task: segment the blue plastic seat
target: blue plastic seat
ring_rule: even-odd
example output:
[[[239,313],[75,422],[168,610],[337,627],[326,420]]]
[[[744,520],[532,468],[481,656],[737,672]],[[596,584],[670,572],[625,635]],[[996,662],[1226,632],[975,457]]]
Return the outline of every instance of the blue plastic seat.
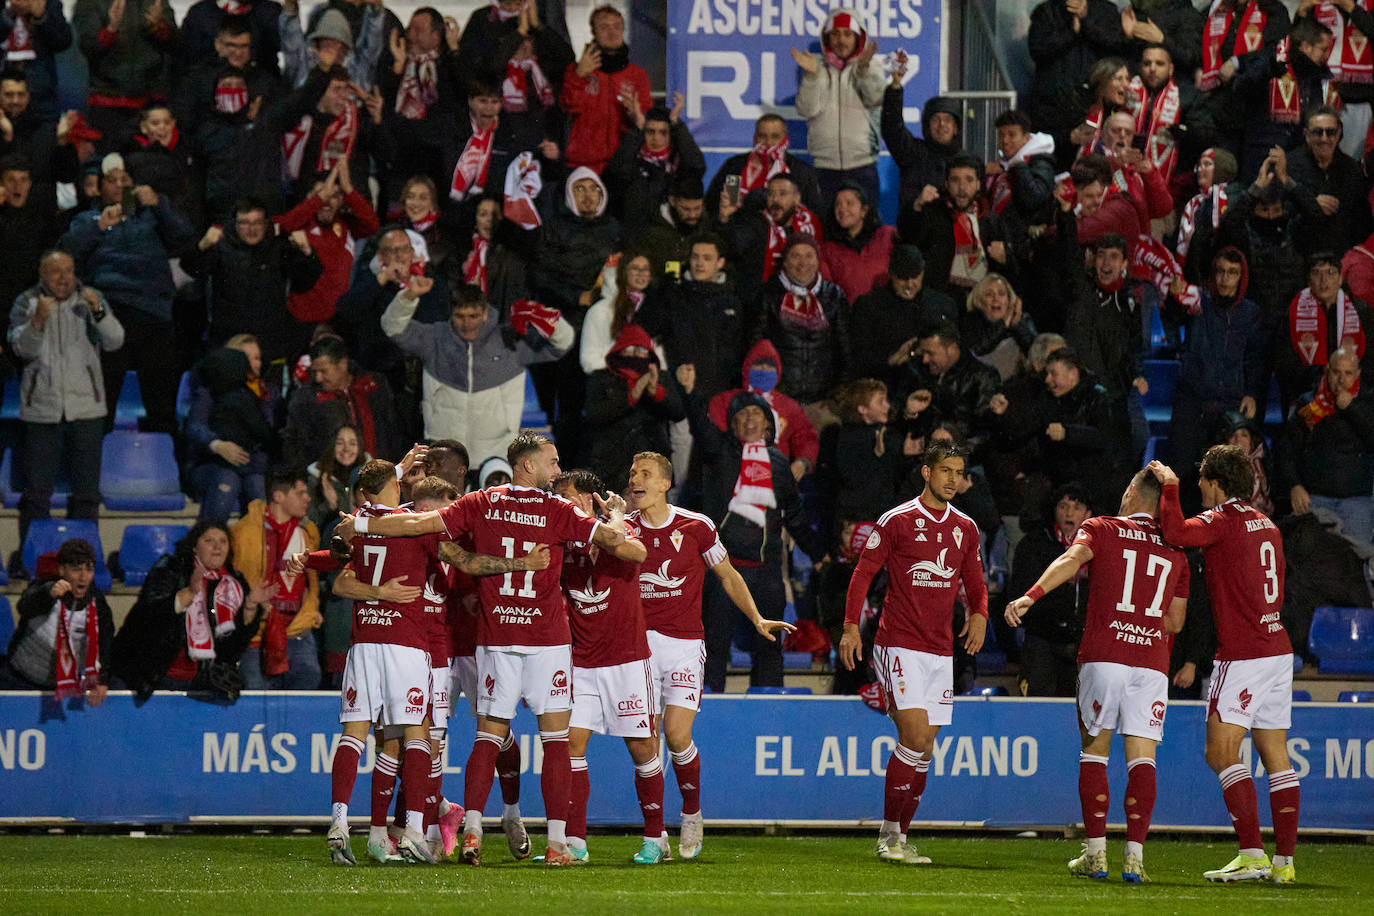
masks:
[[[96,557],[94,584],[103,591],[108,591],[112,584],[111,573],[106,565],[97,522],[92,521],[59,519],[42,519],[32,522],[22,548],[22,565],[31,578],[36,574],[38,557],[45,553],[57,550],[63,542],[75,538],[84,539],[93,547]]]
[[[749,694],[760,695],[813,695],[812,689],[808,687],[794,686],[751,686],[745,691]]]
[[[14,467],[16,460],[14,449],[8,449],[0,459],[0,505],[7,509],[17,509],[22,494],[17,484]],[[49,507],[56,509],[65,509],[70,495],[70,485],[67,481],[64,467],[59,466]]]
[[[976,655],[977,669],[980,673],[989,674],[1000,674],[1005,672],[1007,665],[1007,659],[1006,654],[995,647],[991,649],[985,648]]]
[[[1363,703],[1374,703],[1374,691],[1341,691],[1338,696],[1338,702]]]
[[[141,389],[135,372],[131,370],[126,373],[118,401],[115,406],[114,428],[121,430],[137,430],[139,418],[146,416],[146,410],[141,395]]]
[[[123,582],[130,586],[142,586],[150,567],[162,556],[173,552],[178,541],[188,533],[190,527],[183,525],[129,525],[124,531],[119,550],[119,565],[123,573]]]
[[[0,420],[19,420],[21,400],[20,382],[18,376],[5,381],[3,388],[3,401],[0,405]]]
[[[15,631],[15,623],[10,601],[6,595],[0,594],[0,655],[7,654],[9,644]]]
[[[1172,408],[1180,364],[1176,359],[1148,359],[1144,361],[1146,379],[1148,384],[1148,391],[1143,400],[1143,407],[1157,406]]]
[[[1299,653],[1295,652],[1293,655],[1293,672],[1295,675],[1302,672],[1304,665],[1303,657]]]
[[[1308,643],[1310,652],[1318,657],[1318,670],[1323,674],[1374,675],[1374,608],[1317,607],[1314,612]]]
[[[104,505],[109,509],[119,511],[178,511],[185,507],[185,496],[180,490],[179,475],[172,436],[160,433],[141,433],[117,430],[106,435],[104,440],[101,473],[101,489]]]
[[[1292,702],[1311,702],[1311,695],[1309,691],[1305,690],[1295,690],[1292,691]]]
[[[730,647],[730,666],[736,668],[742,668],[749,669],[752,665],[751,654],[733,645]]]
[[[788,652],[786,651],[782,653],[783,657],[783,667],[787,670],[810,670],[812,666],[812,654],[804,652]]]
[[[184,425],[191,409],[192,399],[191,372],[187,371],[181,375],[176,396],[175,409],[176,416],[179,427]]]
[[[521,419],[521,427],[535,429],[542,429],[550,426],[546,415],[540,407],[531,374],[526,373],[526,383],[523,409]]]
[[[962,695],[966,696],[997,697],[1005,696],[1009,696],[1008,690],[1002,686],[976,686]]]

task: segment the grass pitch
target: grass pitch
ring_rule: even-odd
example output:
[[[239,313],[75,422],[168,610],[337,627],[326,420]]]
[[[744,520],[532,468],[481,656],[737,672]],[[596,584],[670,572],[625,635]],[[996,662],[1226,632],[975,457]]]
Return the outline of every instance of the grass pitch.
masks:
[[[710,833],[699,860],[635,867],[628,860],[640,843],[634,836],[592,836],[590,866],[553,870],[511,859],[499,830],[488,834],[480,870],[449,863],[438,868],[364,863],[365,836],[353,833],[357,868],[331,866],[322,836],[162,836],[0,835],[0,909],[17,913],[126,913],[339,914],[415,911],[453,912],[457,907],[514,906],[517,913],[720,912],[813,912],[838,906],[875,912],[1151,913],[1264,913],[1290,907],[1299,912],[1374,913],[1374,844],[1300,842],[1296,855],[1299,885],[1281,888],[1267,883],[1211,885],[1201,879],[1201,871],[1225,864],[1235,852],[1234,842],[1157,839],[1146,845],[1146,867],[1154,883],[1143,886],[1068,877],[1064,863],[1080,851],[1077,840],[974,838],[940,835],[916,838],[935,864],[923,867],[884,863],[873,857],[873,837],[829,836],[768,837]],[[1109,839],[1109,863],[1119,869],[1123,840]]]

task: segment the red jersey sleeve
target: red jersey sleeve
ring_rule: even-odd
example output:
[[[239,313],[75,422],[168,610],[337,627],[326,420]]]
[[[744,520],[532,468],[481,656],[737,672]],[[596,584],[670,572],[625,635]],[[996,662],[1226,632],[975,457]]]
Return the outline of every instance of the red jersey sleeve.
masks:
[[[594,533],[599,523],[571,503],[561,498],[556,498],[551,505],[551,510],[548,517],[550,542],[580,542],[588,544],[592,543]]]
[[[972,549],[964,553],[960,576],[969,603],[968,612],[988,618],[988,591],[984,577],[981,559],[980,536],[977,527],[971,524],[968,526],[969,536],[973,539]]]
[[[458,540],[474,531],[477,514],[477,498],[480,498],[480,491],[464,495],[438,512],[446,532],[448,540]]]
[[[323,549],[310,552],[307,556],[305,568],[323,572],[331,572],[340,568],[341,564],[333,555],[331,550]]]
[[[1210,510],[1190,519],[1184,519],[1179,498],[1179,489],[1177,483],[1163,486],[1159,509],[1159,524],[1165,540],[1178,547],[1208,546],[1220,540],[1225,535],[1224,526],[1213,523],[1214,513]]]

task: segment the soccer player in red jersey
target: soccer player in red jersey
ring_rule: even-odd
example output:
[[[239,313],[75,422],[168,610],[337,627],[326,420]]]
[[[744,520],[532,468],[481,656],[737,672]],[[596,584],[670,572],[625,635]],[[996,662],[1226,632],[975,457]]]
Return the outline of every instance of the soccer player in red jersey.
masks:
[[[1101,516],[1085,520],[1069,548],[1051,563],[1025,595],[1009,603],[1004,614],[1008,623],[1016,627],[1044,594],[1071,580],[1083,565],[1092,562],[1085,626],[1078,654],[1079,671],[1077,704],[1081,746],[1078,785],[1087,837],[1083,854],[1068,863],[1071,875],[1099,878],[1107,875],[1106,820],[1109,798],[1107,768],[1113,732],[1120,730],[1127,759],[1128,776],[1125,804],[1127,837],[1122,876],[1129,884],[1149,881],[1143,869],[1143,843],[1147,836],[1156,795],[1155,755],[1162,736],[1168,699],[1169,634],[1181,631],[1187,607],[1189,572],[1186,554],[1163,541],[1157,521],[1161,487],[1153,472],[1142,470],[1135,475],[1122,497],[1118,517]]]
[[[701,703],[705,656],[702,591],[708,569],[718,577],[727,595],[763,636],[774,641],[776,632],[793,632],[793,625],[762,617],[744,580],[731,563],[710,518],[669,504],[665,497],[672,484],[672,465],[668,458],[654,451],[635,454],[629,478],[629,499],[634,510],[627,519],[648,552],[638,574],[655,692],[655,706],[662,711],[662,731],[673,761],[675,775],[682,798],[679,856],[690,859],[700,854],[704,830],[700,801],[701,758],[692,736],[692,726]]]
[[[988,601],[980,554],[980,534],[973,520],[950,505],[967,473],[965,448],[938,441],[926,448],[921,471],[926,484],[920,496],[888,511],[878,521],[861,554],[847,592],[844,629],[839,648],[840,661],[851,671],[863,653],[858,619],[875,573],[886,566],[890,579],[873,651],[873,663],[886,695],[888,711],[897,728],[898,742],[888,762],[885,780],[884,819],[876,846],[879,858],[913,864],[929,863],[907,840],[907,830],[924,792],[934,741],[941,726],[951,723],[953,702],[953,605],[962,583],[968,604],[965,624],[959,635],[967,652],[975,655],[983,643],[987,625]]]
[[[512,557],[548,543],[550,550],[550,569],[485,578],[478,584],[483,612],[478,635],[479,725],[465,775],[465,829],[461,853],[463,861],[480,865],[483,810],[492,785],[497,754],[522,699],[538,719],[544,756],[541,784],[547,814],[567,811],[572,786],[566,736],[572,701],[571,642],[567,612],[560,585],[563,544],[572,541],[590,542],[624,560],[643,560],[643,546],[625,540],[617,512],[610,512],[611,524],[603,524],[545,490],[559,470],[557,447],[545,437],[525,430],[512,441],[506,455],[514,473],[510,484],[469,494],[437,512],[370,518],[345,516],[335,530],[343,538],[372,533],[394,538],[443,534],[449,541],[471,534],[477,552]],[[569,865],[574,860],[566,845],[566,817],[549,816],[546,865]]]
[[[586,821],[590,782],[585,753],[592,732],[622,736],[635,767],[635,787],[644,820],[643,843],[631,861],[637,864],[658,864],[669,855],[662,807],[664,783],[655,718],[657,710],[646,630],[640,596],[640,565],[615,558],[591,545],[570,545],[564,556],[563,586],[570,600],[575,695],[569,734],[573,787],[568,823],[569,846],[578,862],[590,861],[586,845]],[[554,492],[593,514],[592,495],[604,489],[601,480],[589,471],[577,470],[563,474],[552,483]],[[611,496],[606,504],[615,506],[621,497]],[[636,537],[627,524],[626,537]]]
[[[1239,854],[1224,867],[1203,873],[1208,881],[1272,880],[1282,884],[1295,882],[1294,856],[1299,812],[1300,786],[1287,754],[1287,731],[1291,723],[1293,659],[1291,642],[1280,620],[1284,594],[1285,560],[1280,532],[1268,517],[1248,503],[1254,480],[1249,456],[1237,446],[1221,445],[1209,448],[1200,467],[1199,487],[1205,512],[1185,521],[1180,508],[1177,475],[1165,465],[1154,461],[1148,466],[1163,483],[1159,520],[1166,540],[1180,547],[1202,547],[1208,589],[1217,636],[1216,663],[1208,703],[1205,758],[1218,777],[1239,843]],[[1258,819],[1258,805],[1250,769],[1241,761],[1240,746],[1248,730],[1267,772],[1276,851],[1272,864],[1264,851]]]

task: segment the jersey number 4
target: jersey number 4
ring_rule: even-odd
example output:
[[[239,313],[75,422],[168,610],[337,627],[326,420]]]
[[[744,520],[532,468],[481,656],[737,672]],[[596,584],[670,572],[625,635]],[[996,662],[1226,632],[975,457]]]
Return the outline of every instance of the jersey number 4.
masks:
[[[1164,615],[1163,603],[1166,585],[1173,566],[1171,561],[1155,554],[1148,554],[1144,575],[1158,578],[1151,604],[1145,608],[1145,615],[1151,617],[1160,617]],[[1134,613],[1137,607],[1132,601],[1137,563],[1137,551],[1125,548],[1122,555],[1126,565],[1122,597],[1115,607],[1117,611],[1123,613]]]
[[[523,583],[518,591],[514,588],[514,573],[508,572],[504,574],[499,594],[527,598],[537,598],[537,593],[533,587],[534,570],[524,571]],[[503,537],[501,541],[506,558],[511,559],[515,558],[515,539],[508,537]],[[523,542],[522,555],[527,555],[536,547],[535,542]]]

